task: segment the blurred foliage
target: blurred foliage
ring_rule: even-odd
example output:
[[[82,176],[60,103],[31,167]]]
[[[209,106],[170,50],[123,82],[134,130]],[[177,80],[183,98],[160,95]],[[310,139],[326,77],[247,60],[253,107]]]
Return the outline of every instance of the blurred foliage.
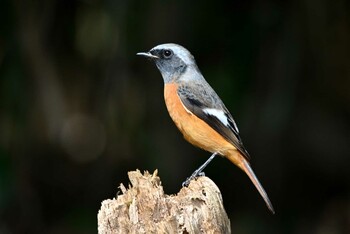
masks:
[[[120,183],[127,183],[127,171],[137,169],[152,171],[158,168],[167,193],[177,192],[183,180],[210,155],[193,147],[184,141],[167,114],[163,99],[161,76],[153,64],[135,56],[137,52],[146,51],[159,43],[173,42],[183,45],[193,53],[203,74],[225,102],[239,125],[244,142],[252,157],[253,167],[269,194],[277,213],[272,216],[246,176],[226,160],[216,159],[205,171],[220,187],[235,233],[350,233],[350,98],[350,6],[347,0],[329,1],[253,1],[140,1],[54,0],[19,1],[1,0],[0,6],[0,233],[96,233],[97,223],[96,218],[101,200],[114,197]]]

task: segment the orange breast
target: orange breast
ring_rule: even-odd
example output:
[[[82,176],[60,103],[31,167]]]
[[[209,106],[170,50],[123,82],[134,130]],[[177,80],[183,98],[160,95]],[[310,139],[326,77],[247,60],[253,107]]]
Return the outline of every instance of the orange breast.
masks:
[[[217,152],[225,156],[231,155],[233,152],[237,152],[236,148],[232,144],[227,141],[217,132],[213,129],[206,123],[202,120],[193,114],[188,112],[185,108],[180,99],[177,93],[177,85],[174,83],[170,83],[165,85],[164,92],[165,102],[169,113],[178,128],[183,134],[186,140],[192,144],[205,150],[211,152]]]

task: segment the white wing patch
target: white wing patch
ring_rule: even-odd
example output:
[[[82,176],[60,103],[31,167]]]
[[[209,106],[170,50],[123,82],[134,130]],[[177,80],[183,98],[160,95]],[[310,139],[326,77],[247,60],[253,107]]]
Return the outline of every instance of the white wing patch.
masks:
[[[227,117],[223,111],[218,109],[210,108],[205,108],[204,107],[203,112],[209,115],[214,116],[222,122],[225,126],[229,126],[228,120]]]

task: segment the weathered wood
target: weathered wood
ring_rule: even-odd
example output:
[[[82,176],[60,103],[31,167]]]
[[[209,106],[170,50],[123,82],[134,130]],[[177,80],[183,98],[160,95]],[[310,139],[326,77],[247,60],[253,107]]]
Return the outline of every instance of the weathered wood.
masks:
[[[157,175],[157,170],[152,174],[145,172],[143,176],[139,170],[128,173],[131,184],[128,189],[122,184],[120,185],[121,193],[116,198],[103,201],[98,216],[98,233],[103,234],[108,233],[231,233],[229,220],[223,206],[222,196],[217,186],[207,177],[203,176],[191,181],[189,187],[183,187],[177,195],[165,195],[163,189],[160,179]]]

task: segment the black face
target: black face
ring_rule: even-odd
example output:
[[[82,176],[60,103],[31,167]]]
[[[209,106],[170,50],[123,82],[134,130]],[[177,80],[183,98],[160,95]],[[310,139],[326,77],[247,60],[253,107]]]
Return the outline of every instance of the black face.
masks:
[[[152,50],[149,52],[153,55],[154,55],[158,56],[161,59],[170,59],[172,58],[174,54],[172,50],[170,49],[163,49],[159,50]]]
[[[150,53],[158,57],[158,59],[153,59],[156,64],[156,65],[165,78],[166,79],[170,79],[176,77],[178,77],[186,70],[187,66],[183,60],[179,58],[176,54],[175,55],[172,49],[163,48],[165,49],[161,49],[151,50]]]

